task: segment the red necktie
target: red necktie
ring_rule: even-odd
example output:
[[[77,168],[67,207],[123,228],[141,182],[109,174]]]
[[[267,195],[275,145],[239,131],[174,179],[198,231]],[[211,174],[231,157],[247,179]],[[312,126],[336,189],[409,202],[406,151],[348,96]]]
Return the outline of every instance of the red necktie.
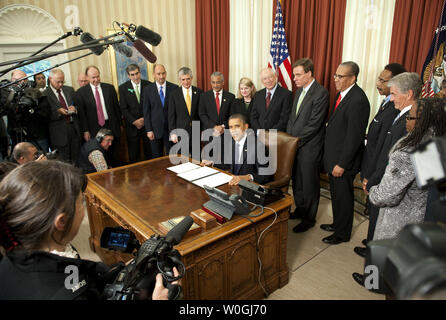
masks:
[[[340,103],[342,98],[340,93],[339,95],[335,105],[333,112],[335,112],[337,107],[338,107]]]
[[[59,89],[57,90],[58,96],[58,98],[61,105],[64,109],[68,111],[68,108],[66,102],[61,93],[61,90]],[[65,118],[66,122],[70,122],[70,116],[65,116]]]
[[[267,93],[266,102],[266,109],[268,109],[270,105],[271,99],[271,92],[269,92]]]
[[[96,89],[95,94],[96,105],[97,111],[98,123],[101,127],[105,125],[105,119],[104,115],[101,101],[100,96],[97,85],[95,88]]]
[[[220,103],[219,96],[219,92],[216,92],[216,96],[215,100],[216,98],[217,113],[219,116],[220,108]]]

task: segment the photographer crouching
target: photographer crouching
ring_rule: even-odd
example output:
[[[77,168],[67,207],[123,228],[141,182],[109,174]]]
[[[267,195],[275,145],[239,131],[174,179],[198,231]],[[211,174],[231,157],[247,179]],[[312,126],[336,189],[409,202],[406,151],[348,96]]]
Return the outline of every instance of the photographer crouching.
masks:
[[[57,161],[32,161],[19,166],[6,175],[0,184],[0,299],[101,299],[103,290],[106,284],[111,283],[122,268],[122,264],[112,267],[99,263],[80,259],[77,253],[70,243],[77,234],[84,216],[83,192],[86,188],[87,179],[80,171],[71,165]],[[157,274],[155,287],[152,294],[153,300],[167,300],[169,291],[164,287],[161,274]],[[76,275],[78,285],[72,287],[67,279],[72,275]],[[174,274],[179,274],[175,267]]]

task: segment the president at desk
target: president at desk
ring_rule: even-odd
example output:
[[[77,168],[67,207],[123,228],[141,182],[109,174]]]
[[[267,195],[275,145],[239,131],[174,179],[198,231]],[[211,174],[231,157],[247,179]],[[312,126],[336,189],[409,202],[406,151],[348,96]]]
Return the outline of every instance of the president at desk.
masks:
[[[247,219],[235,215],[231,220],[195,234],[186,236],[176,248],[180,253],[187,270],[182,281],[185,299],[257,299],[265,297],[264,287],[268,294],[288,283],[289,272],[286,261],[288,214],[292,201],[291,196],[287,196],[269,205],[273,210],[267,210],[260,216]],[[143,242],[153,234],[160,234],[158,223],[180,216],[186,216],[200,208],[209,198],[203,189],[176,176],[174,172],[167,170],[171,165],[168,156],[87,175],[89,181],[86,192],[88,213],[91,231],[90,246],[107,263],[130,260],[132,256],[113,253],[100,248],[100,237],[104,227],[119,225],[135,233],[139,241]],[[224,185],[218,189],[228,193],[240,192],[237,186]],[[261,269],[259,265],[258,256],[263,264]],[[261,213],[259,208],[251,214]],[[260,233],[266,229],[259,240]]]

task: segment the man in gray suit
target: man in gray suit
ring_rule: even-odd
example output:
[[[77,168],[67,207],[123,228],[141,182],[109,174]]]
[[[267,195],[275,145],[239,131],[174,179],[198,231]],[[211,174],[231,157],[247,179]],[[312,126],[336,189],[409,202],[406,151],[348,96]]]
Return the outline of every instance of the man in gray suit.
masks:
[[[78,119],[77,109],[75,106],[75,92],[73,88],[64,85],[64,72],[60,69],[53,69],[49,75],[49,85],[44,92],[47,98],[49,114],[49,132],[51,149],[58,149],[58,157],[60,160],[69,161],[74,163],[77,159],[79,153],[81,142],[81,136]]]
[[[304,58],[295,62],[292,67],[295,83],[298,89],[295,96],[287,127],[287,133],[300,139],[298,148],[295,159],[292,180],[292,185],[294,198],[296,209],[290,216],[291,219],[296,218],[301,218],[302,222],[293,228],[293,232],[304,232],[315,225],[319,201],[320,193],[319,170],[320,162],[322,158],[323,146],[325,131],[325,122],[329,106],[329,95],[327,90],[314,79],[314,66],[312,60],[308,58]]]

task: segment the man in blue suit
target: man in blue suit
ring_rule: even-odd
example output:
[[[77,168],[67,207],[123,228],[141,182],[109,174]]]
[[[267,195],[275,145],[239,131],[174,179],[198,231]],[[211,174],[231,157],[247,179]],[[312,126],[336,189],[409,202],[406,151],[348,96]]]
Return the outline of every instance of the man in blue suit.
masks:
[[[153,73],[155,82],[147,86],[143,92],[143,102],[144,124],[146,129],[146,133],[151,145],[152,155],[155,158],[168,154],[172,144],[169,140],[168,119],[168,102],[170,94],[179,87],[170,82],[166,81],[166,71],[164,66],[160,64],[155,64],[153,68]]]

